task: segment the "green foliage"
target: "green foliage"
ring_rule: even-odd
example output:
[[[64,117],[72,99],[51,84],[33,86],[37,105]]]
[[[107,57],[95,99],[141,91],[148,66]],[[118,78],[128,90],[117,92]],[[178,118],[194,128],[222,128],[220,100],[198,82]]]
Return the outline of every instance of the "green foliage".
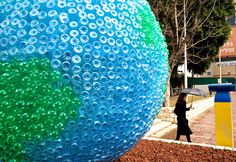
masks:
[[[0,138],[0,159],[6,161],[20,161],[24,153],[23,143],[32,140],[37,142],[49,138],[56,138],[63,129],[68,120],[74,119],[77,115],[76,110],[79,105],[79,101],[75,96],[71,87],[67,85],[55,88],[54,83],[59,82],[61,77],[60,72],[54,71],[50,66],[49,60],[45,59],[33,59],[28,62],[11,61],[10,63],[0,63]]]

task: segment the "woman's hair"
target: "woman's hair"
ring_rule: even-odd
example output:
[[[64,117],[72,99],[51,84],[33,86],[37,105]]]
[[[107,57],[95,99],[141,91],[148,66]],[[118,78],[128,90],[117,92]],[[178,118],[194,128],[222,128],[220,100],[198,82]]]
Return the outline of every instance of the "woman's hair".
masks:
[[[188,95],[184,93],[181,93],[178,98],[177,102],[185,102],[184,98]]]

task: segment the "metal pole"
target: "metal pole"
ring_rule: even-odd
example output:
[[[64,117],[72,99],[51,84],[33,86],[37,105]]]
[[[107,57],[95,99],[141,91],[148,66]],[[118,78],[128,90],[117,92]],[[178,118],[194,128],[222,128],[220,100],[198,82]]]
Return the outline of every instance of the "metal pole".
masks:
[[[219,52],[219,74],[220,78],[219,82],[221,85],[222,81],[222,73],[221,60],[221,52]]]
[[[186,38],[186,7],[185,0],[184,1],[184,84],[186,89],[188,86],[188,81],[187,78],[188,80],[187,75],[187,53]]]

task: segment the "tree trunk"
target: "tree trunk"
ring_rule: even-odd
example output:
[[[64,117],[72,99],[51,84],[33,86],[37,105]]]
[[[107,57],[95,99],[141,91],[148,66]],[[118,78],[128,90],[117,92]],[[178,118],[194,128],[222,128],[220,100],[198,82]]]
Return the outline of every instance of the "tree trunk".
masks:
[[[163,107],[170,107],[170,85],[171,87],[170,82],[170,76],[172,75],[169,74],[167,82],[166,92],[163,104]]]
[[[172,85],[170,85],[170,96],[174,96],[174,91]]]

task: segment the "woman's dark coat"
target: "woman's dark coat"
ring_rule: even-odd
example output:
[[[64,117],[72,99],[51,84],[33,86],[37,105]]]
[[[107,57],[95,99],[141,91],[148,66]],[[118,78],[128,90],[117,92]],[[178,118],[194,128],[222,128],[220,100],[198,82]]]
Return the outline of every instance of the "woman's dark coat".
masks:
[[[177,116],[177,133],[179,133],[181,135],[188,135],[192,134],[192,132],[188,124],[188,121],[186,117],[186,111],[191,110],[188,108],[186,108],[186,102],[177,102],[175,107],[174,112]]]

